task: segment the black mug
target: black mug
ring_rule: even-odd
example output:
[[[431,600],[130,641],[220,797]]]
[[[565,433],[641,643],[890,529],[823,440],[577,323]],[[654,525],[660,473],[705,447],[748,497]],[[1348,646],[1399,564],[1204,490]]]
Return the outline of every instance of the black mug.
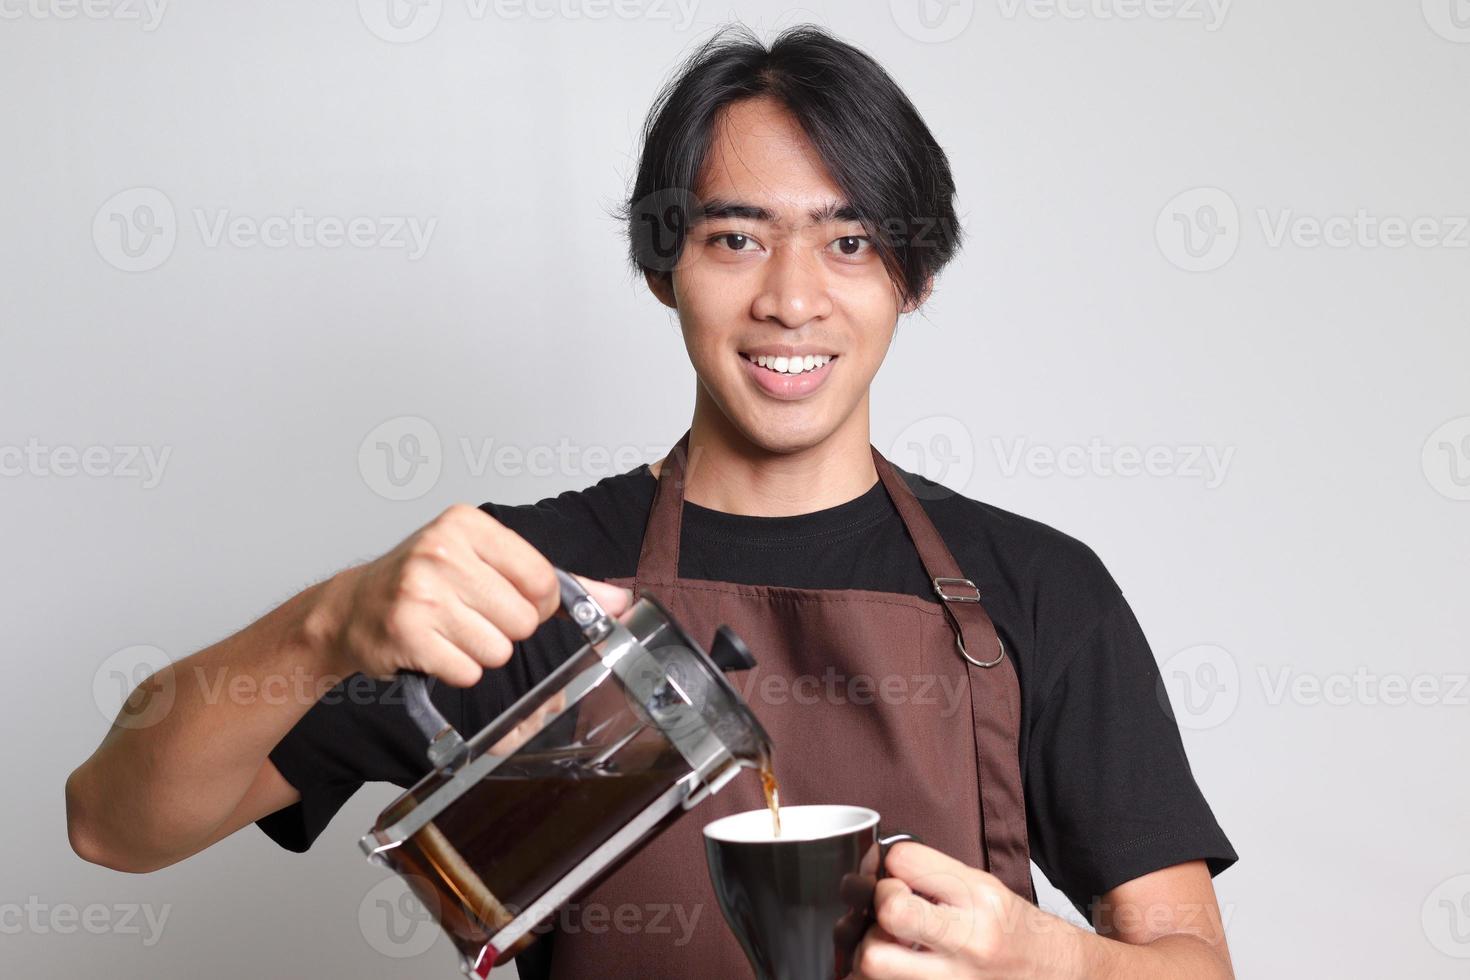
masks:
[[[864,932],[874,920],[872,899],[877,880],[883,876],[883,858],[891,845],[914,838],[908,834],[879,835],[879,813],[864,807],[837,805],[781,806],[781,837],[775,837],[769,809],[752,810],[715,820],[704,828],[706,856],[716,897],[728,925],[742,946],[758,980],[838,980],[851,972],[853,954]]]

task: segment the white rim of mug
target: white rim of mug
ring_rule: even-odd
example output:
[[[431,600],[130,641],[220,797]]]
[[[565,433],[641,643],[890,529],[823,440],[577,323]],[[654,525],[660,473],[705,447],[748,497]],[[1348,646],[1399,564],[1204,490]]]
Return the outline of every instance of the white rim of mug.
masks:
[[[881,816],[870,808],[852,805],[832,804],[781,805],[782,833],[780,837],[771,836],[771,816],[768,808],[744,811],[717,819],[706,825],[703,830],[704,838],[726,844],[777,844],[824,840],[851,834],[878,825]],[[788,829],[797,830],[792,825],[814,816],[817,811],[827,811],[833,815],[833,824],[817,832],[802,832],[788,833]],[[759,829],[754,833],[741,830],[747,824]]]

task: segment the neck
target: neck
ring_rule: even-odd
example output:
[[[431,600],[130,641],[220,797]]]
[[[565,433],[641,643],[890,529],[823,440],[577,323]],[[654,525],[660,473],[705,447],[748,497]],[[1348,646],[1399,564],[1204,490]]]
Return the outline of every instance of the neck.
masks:
[[[749,441],[709,399],[700,389],[691,426],[685,480],[685,500],[719,511],[746,516],[792,516],[836,506],[862,495],[879,479],[871,454],[867,394],[843,423],[821,443],[788,453],[771,452]]]

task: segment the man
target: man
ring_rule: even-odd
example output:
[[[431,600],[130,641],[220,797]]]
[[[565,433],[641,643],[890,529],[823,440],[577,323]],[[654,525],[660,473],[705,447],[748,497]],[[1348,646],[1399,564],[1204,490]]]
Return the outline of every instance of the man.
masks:
[[[771,733],[787,802],[865,803],[924,842],[895,846],[875,899],[877,919],[857,950],[855,977],[1046,977],[1215,978],[1232,975],[1211,878],[1237,859],[1191,776],[1176,728],[1158,702],[1153,654],[1116,584],[1088,547],[1044,525],[967,498],[892,467],[869,446],[869,391],[901,314],[918,309],[958,244],[948,161],[915,110],[886,73],[866,55],[814,28],[791,29],[768,49],[742,33],[720,35],[692,56],[653,107],[627,214],[633,259],[656,297],[677,313],[698,384],[690,430],[665,460],[529,506],[452,507],[383,556],[312,587],[240,632],[139,685],[175,684],[174,706],[152,726],[116,727],[67,783],[71,844],[88,861],[139,873],[170,865],[253,822],[286,848],[304,851],[365,780],[411,785],[427,770],[422,739],[401,707],[385,698],[318,698],[357,672],[384,683],[405,667],[440,677],[434,702],[462,732],[476,732],[580,645],[572,624],[558,619],[554,565],[571,569],[614,615],[645,589],[703,628],[717,616],[756,643],[757,669],[782,690],[732,674]],[[682,936],[559,928],[517,961],[523,976],[742,976],[748,968],[716,915]],[[735,780],[586,897],[604,909],[663,902],[696,914],[711,906],[697,835],[703,821],[759,800],[750,779]],[[197,666],[251,678],[310,677],[312,696],[278,703],[212,703],[182,680]],[[1028,857],[1092,919],[1098,934],[1070,926],[1033,905]]]

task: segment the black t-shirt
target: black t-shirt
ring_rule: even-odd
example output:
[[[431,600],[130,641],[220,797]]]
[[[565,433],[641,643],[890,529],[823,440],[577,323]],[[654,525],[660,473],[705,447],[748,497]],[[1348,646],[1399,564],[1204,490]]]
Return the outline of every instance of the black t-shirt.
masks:
[[[1176,863],[1203,858],[1214,875],[1235,863],[1236,855],[1192,776],[1176,725],[1167,711],[1150,645],[1116,583],[1092,549],[1049,526],[947,490],[900,469],[964,573],[976,583],[1018,672],[1022,697],[1021,761],[1032,859],[1085,916],[1088,903],[1118,884]],[[791,517],[748,517],[719,512],[685,501],[679,561],[680,577],[812,589],[851,588],[903,593],[937,601],[917,551],[881,481],[856,499],[820,511]],[[271,838],[292,851],[306,851],[344,802],[367,780],[410,786],[428,770],[424,739],[408,718],[394,685],[355,675],[310,709],[269,755],[282,774],[301,794],[301,801],[257,822]],[[520,507],[488,504],[482,507],[561,567],[599,580],[634,576],[657,481],[647,465],[587,487]],[[466,736],[478,731],[583,644],[573,624],[557,616],[517,646],[512,659],[468,690],[433,684],[433,701]]]

